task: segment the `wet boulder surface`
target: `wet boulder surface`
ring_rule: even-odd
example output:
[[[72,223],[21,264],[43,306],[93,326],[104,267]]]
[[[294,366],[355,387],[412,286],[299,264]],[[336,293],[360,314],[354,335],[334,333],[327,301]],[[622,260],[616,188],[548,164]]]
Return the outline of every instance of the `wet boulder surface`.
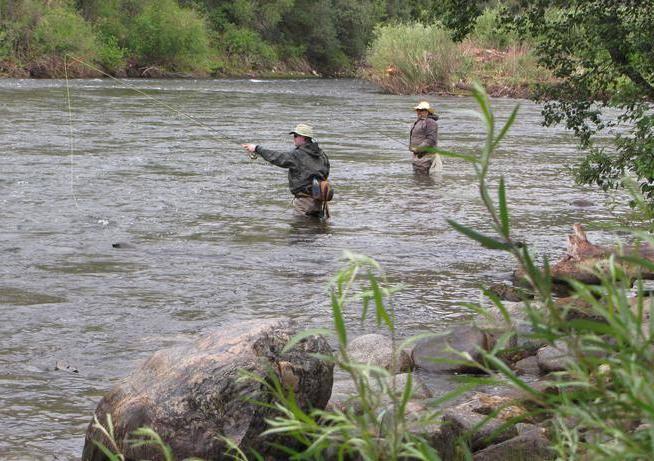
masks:
[[[290,440],[260,436],[268,428],[265,419],[275,416],[275,410],[254,402],[270,403],[272,398],[265,385],[252,379],[242,379],[242,370],[266,379],[275,375],[284,386],[294,391],[299,405],[304,408],[324,408],[330,397],[333,378],[333,366],[313,354],[331,354],[331,348],[323,337],[307,337],[287,352],[282,351],[296,332],[296,328],[288,319],[274,319],[233,324],[212,332],[192,343],[158,351],[130,375],[125,378],[102,399],[94,412],[98,420],[104,424],[109,413],[112,417],[117,445],[127,459],[164,459],[157,449],[152,447],[130,447],[133,430],[146,426],[154,429],[171,448],[177,459],[192,457],[215,460],[229,459],[223,437],[231,438],[245,454],[254,449],[264,455],[276,456],[271,443],[290,444]],[[111,445],[91,423],[87,430],[82,459],[86,461],[107,459],[92,440],[98,440],[106,446]]]

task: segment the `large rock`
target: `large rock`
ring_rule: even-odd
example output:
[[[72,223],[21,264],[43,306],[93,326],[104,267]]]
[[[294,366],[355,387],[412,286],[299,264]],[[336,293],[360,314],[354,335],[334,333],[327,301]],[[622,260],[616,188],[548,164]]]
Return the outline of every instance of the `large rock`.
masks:
[[[541,430],[536,429],[491,446],[475,453],[474,452],[473,461],[542,461],[556,459],[556,453],[550,446],[550,442]]]
[[[356,338],[349,343],[347,347],[347,351],[351,359],[356,362],[367,364],[383,368],[395,373],[410,371],[412,367],[411,359],[405,350],[398,350],[394,352],[394,346],[391,339],[381,334],[368,334]]]
[[[465,360],[461,353],[475,361],[479,361],[481,357],[480,350],[490,350],[487,335],[479,329],[472,326],[463,325],[453,328],[449,334],[430,337],[418,342],[413,349],[412,358],[416,367],[432,372],[474,372],[479,370],[466,364],[454,362]]]
[[[270,442],[286,443],[291,441],[259,436],[267,427],[265,419],[274,416],[273,409],[254,403],[254,401],[271,402],[272,398],[265,386],[253,380],[240,380],[241,369],[265,378],[272,372],[278,376],[283,385],[294,390],[299,405],[304,408],[324,408],[330,397],[334,367],[313,354],[329,354],[331,349],[323,337],[310,337],[302,341],[287,353],[281,352],[295,332],[294,326],[287,320],[274,320],[245,322],[213,332],[191,344],[158,351],[139,368],[121,382],[101,400],[95,412],[99,421],[104,422],[107,414],[112,414],[116,442],[128,460],[144,459],[159,460],[163,457],[154,449],[146,447],[131,448],[128,443],[131,431],[144,426],[153,428],[172,449],[177,459],[192,457],[215,460],[228,459],[221,436],[231,438],[245,452],[253,448],[265,455],[271,455]],[[86,461],[107,459],[91,440],[100,440],[107,446],[107,442],[91,424],[87,431],[82,459]]]

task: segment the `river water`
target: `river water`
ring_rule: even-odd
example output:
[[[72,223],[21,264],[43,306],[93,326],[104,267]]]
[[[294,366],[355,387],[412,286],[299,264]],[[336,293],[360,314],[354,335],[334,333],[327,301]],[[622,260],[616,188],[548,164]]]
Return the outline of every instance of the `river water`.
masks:
[[[288,316],[309,327],[331,325],[327,284],[338,268],[344,249],[372,256],[382,264],[390,281],[405,285],[395,300],[401,334],[441,329],[471,317],[459,303],[479,300],[479,284],[505,280],[515,266],[507,256],[484,249],[453,231],[445,221],[451,218],[482,231],[488,229],[471,165],[446,158],[444,172],[430,180],[413,177],[404,142],[414,117],[412,109],[419,97],[382,95],[373,87],[356,80],[287,80],[129,81],[130,88],[116,81],[80,80],[70,82],[70,111],[64,81],[4,80],[0,82],[0,257],[0,459],[78,459],[85,430],[101,395],[155,350],[188,340],[203,331],[245,319]],[[602,194],[574,185],[565,167],[580,156],[568,132],[540,127],[540,107],[526,101],[495,99],[492,106],[503,121],[518,101],[521,105],[519,119],[492,162],[492,177],[505,176],[515,235],[529,243],[538,257],[558,258],[565,250],[565,237],[574,222],[595,223],[611,219]],[[291,146],[288,130],[300,122],[311,123],[332,164],[332,179],[336,192],[330,224],[322,226],[293,217],[285,170],[248,158],[235,141],[252,142],[283,150]],[[470,154],[478,151],[485,137],[473,98],[431,97],[440,115],[440,147]],[[592,241],[609,242],[613,236],[597,231],[589,233]],[[79,371],[54,370],[57,361]],[[575,206],[579,199],[590,200],[595,206]],[[371,331],[353,321],[353,332]]]

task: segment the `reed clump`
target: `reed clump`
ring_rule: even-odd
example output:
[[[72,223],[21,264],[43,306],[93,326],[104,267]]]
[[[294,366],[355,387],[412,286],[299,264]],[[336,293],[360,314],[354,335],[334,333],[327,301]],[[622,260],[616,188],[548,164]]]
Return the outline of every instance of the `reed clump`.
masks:
[[[416,24],[395,24],[379,26],[375,31],[375,36],[367,56],[367,62],[370,67],[365,72],[365,77],[389,92],[402,94],[413,93],[421,93],[446,89],[460,79],[460,73],[465,67],[465,59],[445,28],[437,25]]]
[[[377,28],[366,58],[366,67],[361,73],[362,77],[376,84],[386,91],[394,94],[450,93],[465,89],[470,89],[473,82],[481,82],[491,95],[528,97],[535,85],[553,83],[554,79],[551,72],[539,66],[531,44],[520,41],[514,33],[500,29],[498,12],[490,9],[478,18],[475,28],[466,40],[457,44],[452,40],[450,31],[438,23],[427,25],[419,23],[383,25]]]

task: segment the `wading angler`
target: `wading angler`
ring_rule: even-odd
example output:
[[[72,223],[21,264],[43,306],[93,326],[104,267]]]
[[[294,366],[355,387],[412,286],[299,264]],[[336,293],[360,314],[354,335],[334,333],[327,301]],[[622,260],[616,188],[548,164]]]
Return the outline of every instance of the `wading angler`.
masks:
[[[263,148],[261,145],[247,144],[242,145],[248,152],[257,154],[272,164],[288,170],[289,190],[294,195],[293,206],[297,213],[306,216],[324,219],[330,218],[327,202],[331,200],[333,192],[328,181],[330,166],[328,157],[314,140],[313,128],[305,124],[298,124],[289,134],[293,135],[294,148],[286,152],[282,152]]]

